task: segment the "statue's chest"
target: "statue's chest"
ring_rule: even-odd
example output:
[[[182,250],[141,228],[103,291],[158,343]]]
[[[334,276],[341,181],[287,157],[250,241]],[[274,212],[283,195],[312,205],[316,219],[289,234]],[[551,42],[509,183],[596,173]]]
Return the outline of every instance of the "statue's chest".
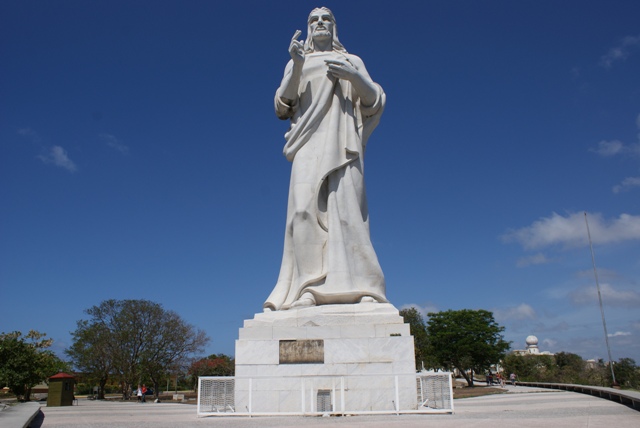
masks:
[[[303,80],[312,80],[323,77],[329,80],[327,73],[328,69],[327,60],[339,60],[344,61],[344,57],[333,52],[332,53],[320,54],[311,54],[306,57],[303,69]]]

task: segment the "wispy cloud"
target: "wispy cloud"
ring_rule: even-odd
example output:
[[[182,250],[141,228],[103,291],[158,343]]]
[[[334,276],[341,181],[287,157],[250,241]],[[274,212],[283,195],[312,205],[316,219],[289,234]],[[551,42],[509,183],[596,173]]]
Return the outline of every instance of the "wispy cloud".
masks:
[[[47,164],[52,164],[73,173],[77,170],[75,163],[69,158],[65,150],[61,147],[56,145],[56,146],[51,147],[47,153],[43,155],[40,155],[37,157]]]
[[[633,290],[618,290],[609,284],[605,283],[600,285],[600,289],[603,302],[606,306],[625,308],[633,308],[640,307],[640,292]],[[574,304],[581,305],[587,304],[591,305],[598,301],[597,287],[593,286],[591,287],[586,287],[575,290],[569,294],[569,298]]]
[[[571,327],[567,321],[561,321],[554,324],[548,325],[543,322],[539,322],[534,325],[533,331],[540,332],[555,332],[555,333],[563,331],[567,331],[571,329]]]
[[[615,337],[626,336],[630,336],[631,334],[631,332],[617,331],[614,333],[610,333],[609,332],[608,337]]]
[[[526,267],[532,265],[548,264],[551,260],[546,257],[543,253],[537,253],[537,254],[521,258],[517,261],[516,266],[519,267]]]
[[[400,306],[400,310],[405,309],[415,308],[422,316],[426,323],[428,317],[427,313],[434,312],[439,312],[438,307],[430,303],[428,303],[423,306],[414,303],[411,303]]]
[[[627,145],[618,140],[604,141],[604,140],[599,142],[597,147],[589,150],[600,155],[604,157],[609,157],[617,155],[640,155],[640,143]]]
[[[592,152],[604,157],[625,156],[640,157],[640,142],[631,144],[625,144],[618,140],[603,140],[598,143],[596,148],[588,149]],[[628,191],[638,187],[640,187],[640,177],[627,177],[620,183],[612,187],[613,193],[619,193]],[[638,115],[636,119],[636,125],[640,131],[640,115]],[[638,140],[640,141],[640,133],[638,133]]]
[[[630,53],[640,47],[640,35],[636,36],[629,36],[625,37],[615,46],[609,49],[607,53],[600,58],[600,65],[608,69],[612,67],[615,62],[627,60],[626,59],[632,54]]]
[[[598,268],[598,276],[601,280],[614,282],[617,281],[624,280],[624,277],[614,270],[610,269],[602,268]],[[583,279],[581,278],[593,279],[594,273],[592,268],[586,269],[575,272],[575,277]]]
[[[614,193],[618,193],[631,190],[632,189],[636,187],[640,187],[640,177],[626,177],[620,184],[613,186],[612,190]]]
[[[17,131],[19,135],[27,139],[33,143],[41,143],[41,139],[37,132],[29,128],[22,128]]]
[[[110,134],[99,134],[99,138],[103,141],[110,147],[119,152],[123,154],[129,154],[129,147],[124,144],[116,137]]]
[[[504,242],[516,242],[520,244],[526,249],[535,249],[559,245],[567,247],[573,247],[587,244],[587,236],[584,215],[583,213],[575,213],[563,216],[553,212],[550,217],[542,218],[525,227],[508,231],[501,237]],[[617,218],[610,220],[603,219],[601,214],[589,214],[589,225],[593,243],[604,244],[640,239],[640,216],[622,214]]]
[[[535,318],[536,314],[535,310],[529,305],[523,302],[522,304],[515,306],[504,308],[494,309],[494,315],[497,321],[503,322],[510,320],[516,320],[531,319]]]
[[[547,338],[542,341],[542,344],[546,346],[547,347],[551,348],[555,346],[558,342],[556,340],[550,339]]]

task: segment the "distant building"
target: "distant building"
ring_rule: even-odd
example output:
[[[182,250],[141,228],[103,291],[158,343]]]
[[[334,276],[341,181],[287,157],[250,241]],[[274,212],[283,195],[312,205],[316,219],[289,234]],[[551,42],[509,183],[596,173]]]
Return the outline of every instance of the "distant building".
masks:
[[[514,354],[523,356],[524,355],[546,355],[553,356],[554,354],[548,351],[541,352],[538,347],[538,337],[531,335],[525,339],[526,347],[524,350],[516,350],[512,351]]]

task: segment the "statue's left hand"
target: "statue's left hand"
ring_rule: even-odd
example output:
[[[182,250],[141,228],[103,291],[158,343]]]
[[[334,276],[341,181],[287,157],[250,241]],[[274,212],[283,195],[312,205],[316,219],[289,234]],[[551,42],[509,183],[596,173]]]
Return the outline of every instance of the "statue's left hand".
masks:
[[[325,62],[328,66],[328,72],[329,76],[350,81],[352,81],[360,76],[359,72],[350,62],[338,60],[325,60]]]

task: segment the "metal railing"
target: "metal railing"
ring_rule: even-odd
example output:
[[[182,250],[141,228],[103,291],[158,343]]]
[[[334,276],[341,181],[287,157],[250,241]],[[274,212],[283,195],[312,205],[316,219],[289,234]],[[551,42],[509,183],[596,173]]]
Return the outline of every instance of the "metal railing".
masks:
[[[198,383],[197,416],[238,416],[305,415],[309,416],[324,415],[434,413],[453,413],[453,397],[451,373],[446,372],[430,373],[423,373],[400,375],[383,374],[375,375],[310,376],[264,377],[241,378],[231,377],[200,377]]]
[[[522,382],[518,381],[516,386],[522,386],[544,388],[562,390],[587,394],[606,399],[623,404],[636,410],[640,411],[640,393],[636,392],[604,387],[573,384],[567,384],[536,382]]]

